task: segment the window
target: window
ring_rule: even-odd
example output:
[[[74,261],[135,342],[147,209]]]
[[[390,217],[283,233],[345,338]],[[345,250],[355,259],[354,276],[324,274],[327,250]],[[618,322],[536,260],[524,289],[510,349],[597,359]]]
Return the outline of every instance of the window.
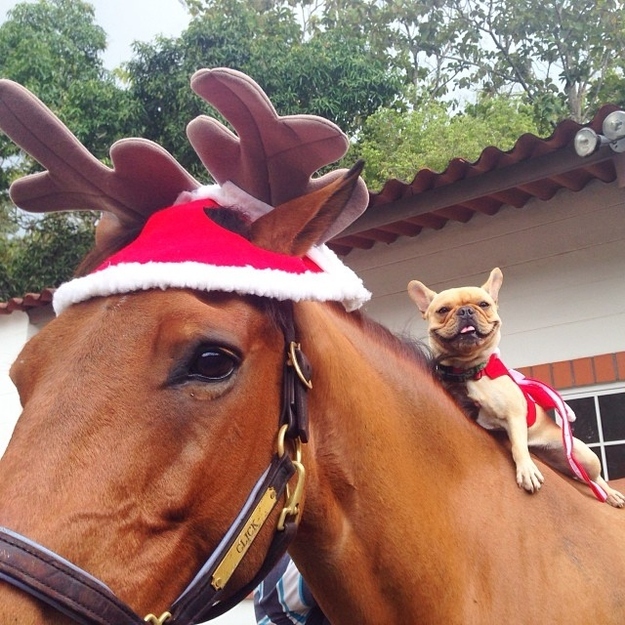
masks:
[[[625,476],[625,388],[610,386],[587,388],[582,391],[571,391],[562,393],[564,398],[576,414],[577,418],[571,425],[575,436],[585,442],[601,459],[605,479],[616,479]]]

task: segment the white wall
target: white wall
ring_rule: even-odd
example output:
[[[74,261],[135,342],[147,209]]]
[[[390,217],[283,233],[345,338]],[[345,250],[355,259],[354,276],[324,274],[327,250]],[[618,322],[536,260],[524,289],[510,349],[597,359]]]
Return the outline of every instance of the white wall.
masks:
[[[426,230],[414,238],[403,238],[390,245],[378,244],[371,250],[357,250],[347,256],[346,261],[362,278],[374,295],[365,310],[395,331],[425,338],[425,324],[405,290],[410,279],[418,279],[437,291],[454,286],[483,283],[494,266],[501,266],[505,280],[500,295],[500,310],[503,320],[502,352],[507,366],[518,367],[625,350],[625,191],[614,184],[595,182],[579,193],[562,191],[548,202],[533,200],[521,209],[506,207],[493,216],[477,215],[466,224],[449,223],[439,231]]]
[[[13,362],[21,350],[28,337],[29,327],[28,314],[19,311],[6,315],[0,315],[0,456],[3,454],[21,409],[17,392],[9,377],[9,370]]]
[[[53,318],[53,312],[50,304],[38,308],[34,308],[28,313],[17,311],[7,315],[0,315],[0,456],[4,453],[21,410],[18,394],[9,377],[9,370],[26,342]]]

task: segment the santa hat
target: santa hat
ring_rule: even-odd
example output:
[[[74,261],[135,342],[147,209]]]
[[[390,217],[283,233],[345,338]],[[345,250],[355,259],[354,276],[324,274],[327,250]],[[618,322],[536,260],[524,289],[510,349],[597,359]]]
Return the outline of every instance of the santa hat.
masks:
[[[294,257],[259,248],[242,236],[220,226],[210,218],[210,209],[221,207],[215,199],[203,198],[160,210],[151,216],[136,239],[102,263],[94,272],[61,285],[55,292],[53,304],[57,315],[72,304],[96,297],[153,289],[181,288],[205,291],[221,291],[255,295],[283,300],[299,301],[306,300],[342,302],[347,311],[358,308],[371,297],[359,278],[325,245],[313,247],[304,258]]]

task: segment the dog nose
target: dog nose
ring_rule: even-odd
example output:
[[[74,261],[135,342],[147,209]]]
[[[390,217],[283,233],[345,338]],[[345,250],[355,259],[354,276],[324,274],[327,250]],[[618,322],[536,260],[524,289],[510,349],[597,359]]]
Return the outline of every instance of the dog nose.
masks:
[[[474,315],[474,310],[470,307],[462,307],[458,309],[456,313],[460,318],[471,317]]]

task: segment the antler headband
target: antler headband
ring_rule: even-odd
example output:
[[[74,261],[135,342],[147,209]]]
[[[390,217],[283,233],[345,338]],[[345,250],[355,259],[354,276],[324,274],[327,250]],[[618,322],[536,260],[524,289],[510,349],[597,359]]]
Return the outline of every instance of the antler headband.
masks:
[[[230,122],[236,134],[211,117],[201,116],[191,121],[187,129],[189,140],[220,188],[204,188],[162,147],[146,139],[130,138],[119,140],[110,149],[112,168],[107,167],[90,154],[62,122],[30,92],[14,82],[0,79],[0,129],[48,170],[19,179],[11,186],[10,195],[16,205],[34,213],[67,210],[99,210],[103,215],[96,229],[96,248],[105,248],[108,241],[128,230],[142,228],[154,213],[179,202],[207,196],[224,206],[224,198],[233,197],[248,210],[252,219],[280,204],[329,185],[346,171],[338,170],[317,178],[312,177],[318,169],[339,159],[348,149],[348,140],[338,127],[324,119],[311,115],[279,116],[260,87],[246,75],[231,69],[199,70],[191,79],[191,87]],[[367,207],[368,193],[363,180],[359,179],[355,191],[341,216],[319,237],[318,245],[323,243],[351,223]],[[365,290],[353,284],[351,299],[363,301]],[[324,257],[332,253],[323,245]],[[88,296],[108,293],[95,291]],[[68,303],[81,300],[69,298]]]

